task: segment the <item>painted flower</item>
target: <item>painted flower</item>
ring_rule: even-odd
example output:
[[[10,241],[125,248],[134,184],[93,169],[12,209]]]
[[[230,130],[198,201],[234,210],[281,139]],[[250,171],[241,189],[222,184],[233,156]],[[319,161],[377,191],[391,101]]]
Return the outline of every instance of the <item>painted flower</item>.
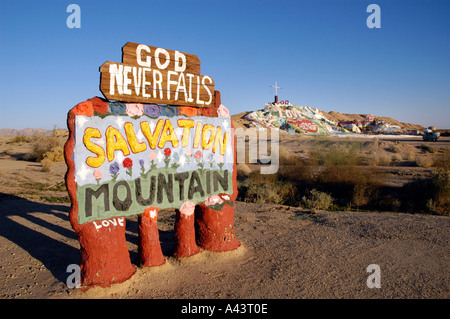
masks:
[[[203,159],[203,153],[199,150],[197,150],[194,154],[194,158],[197,163],[197,164],[200,168],[200,172],[203,173],[204,169],[204,163],[202,157]]]
[[[195,210],[195,205],[193,202],[187,201],[186,200],[181,206],[179,210],[181,214],[188,216],[193,215]]]
[[[160,108],[158,105],[150,104],[146,104],[148,105],[144,105],[143,109],[143,113],[151,117],[159,117],[160,115]]]
[[[99,183],[99,182],[102,176],[102,171],[98,169],[96,169],[95,171],[94,169],[93,175],[97,182],[98,185]]]
[[[119,164],[116,162],[112,163],[110,166],[109,172],[110,171],[112,179],[114,182],[117,179],[120,168]]]
[[[194,154],[194,159],[198,160],[202,159],[203,155],[203,153],[199,150],[197,150]]]
[[[143,159],[140,159],[139,162],[140,166],[143,168],[145,163]]]
[[[218,165],[220,169],[221,170],[222,170],[224,163],[224,156],[220,155],[219,155],[217,159],[218,161]]]
[[[185,151],[186,161],[188,164],[191,162],[192,155],[192,151],[191,149],[188,149]]]
[[[221,104],[217,110],[218,115],[222,117],[230,117],[229,111],[228,110],[225,106]]]
[[[175,169],[179,167],[180,165],[180,156],[178,152],[174,152],[173,155],[174,163],[173,161],[172,168],[176,168]]]
[[[100,179],[102,177],[102,173],[101,170],[97,169],[98,170],[95,170],[93,174],[95,179]]]
[[[130,158],[126,158],[123,162],[122,165],[123,163],[123,167],[127,168],[131,168],[133,164],[133,162]]]
[[[170,157],[171,153],[171,149],[170,148],[166,148],[165,150],[164,148],[164,158],[165,166],[167,169],[171,160]]]
[[[127,115],[131,117],[136,116],[142,116],[143,114],[143,105],[141,104],[128,103],[130,104],[126,104],[126,111]]]
[[[126,174],[130,176],[131,178],[132,174],[132,170],[133,162],[130,158],[126,158],[123,162],[123,167],[127,169]]]
[[[111,102],[109,105],[109,107],[112,113],[119,114],[117,115],[123,114],[126,112],[126,108],[127,108],[125,104],[120,102]]]
[[[222,204],[223,202],[222,198],[220,196],[216,195],[211,195],[211,196],[205,199],[205,205],[208,206],[212,206],[216,204]]]
[[[150,160],[154,161],[157,157],[157,153],[155,152],[151,152],[150,154],[149,152],[149,156],[148,154]]]
[[[156,168],[157,166],[154,162],[154,161],[157,157],[157,153],[155,152],[150,152],[148,156],[151,161],[151,164],[149,170],[143,175],[146,177],[150,171]],[[143,166],[141,166],[142,173],[144,171]]]
[[[206,157],[209,164],[211,168],[212,168],[212,167],[214,163],[214,155],[215,154],[211,153],[206,156]]]
[[[116,162],[115,162],[111,164],[110,167],[110,173],[113,174],[117,174],[119,172],[120,168],[119,164]]]

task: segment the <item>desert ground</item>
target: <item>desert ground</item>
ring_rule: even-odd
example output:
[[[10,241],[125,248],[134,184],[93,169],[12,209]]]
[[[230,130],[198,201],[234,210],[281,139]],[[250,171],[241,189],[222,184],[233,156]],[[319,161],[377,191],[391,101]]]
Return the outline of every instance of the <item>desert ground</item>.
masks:
[[[175,210],[165,210],[160,213],[158,221],[162,250],[167,259],[165,265],[149,268],[137,267],[137,271],[129,281],[106,288],[93,288],[86,291],[68,288],[66,281],[70,273],[66,272],[68,265],[79,263],[79,245],[68,219],[70,205],[64,183],[65,162],[44,163],[24,160],[31,149],[30,141],[8,138],[0,138],[0,299],[47,298],[53,299],[76,298],[217,298],[224,299],[241,298],[272,299],[347,298],[450,298],[449,260],[450,218],[446,216],[396,211],[314,210],[281,204],[236,202],[235,221],[236,235],[242,245],[237,250],[223,253],[203,252],[198,255],[180,260],[173,257]],[[364,166],[365,170],[383,170],[386,183],[399,187],[414,179],[428,177],[434,168],[427,164],[426,158],[450,148],[450,137],[442,137],[438,142],[427,144],[435,151],[425,152],[421,137],[395,138],[378,137],[377,141],[389,158],[389,164]],[[280,145],[296,156],[306,159],[317,138],[280,135]],[[132,263],[137,260],[137,216],[127,218],[127,239]],[[368,288],[366,282],[369,274],[365,269],[372,264],[380,265],[381,272],[381,288]],[[407,165],[414,160],[421,165]],[[384,155],[376,152],[367,155],[380,156]]]

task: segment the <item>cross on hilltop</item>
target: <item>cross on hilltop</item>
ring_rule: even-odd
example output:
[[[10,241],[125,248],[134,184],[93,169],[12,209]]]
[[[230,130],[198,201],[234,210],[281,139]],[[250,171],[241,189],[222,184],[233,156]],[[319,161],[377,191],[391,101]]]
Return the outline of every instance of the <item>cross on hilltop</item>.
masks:
[[[282,88],[277,86],[277,82],[276,81],[274,86],[270,86],[274,88],[275,88],[275,98],[274,103],[278,103],[278,100],[277,89],[282,89]]]

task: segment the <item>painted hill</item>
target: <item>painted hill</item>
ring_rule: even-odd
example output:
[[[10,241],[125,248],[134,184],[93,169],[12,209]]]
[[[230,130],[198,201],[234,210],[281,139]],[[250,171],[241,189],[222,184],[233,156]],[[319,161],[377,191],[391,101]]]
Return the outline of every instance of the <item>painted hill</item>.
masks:
[[[368,114],[345,114],[334,111],[331,111],[327,113],[323,112],[329,120],[338,121],[358,121],[362,120],[368,116]],[[396,125],[405,130],[417,130],[421,131],[425,128],[422,125],[400,122],[392,118],[388,117],[383,117],[375,116],[376,119],[380,119],[388,123]]]
[[[377,134],[409,134],[425,129],[420,125],[403,123],[388,117],[380,117],[369,114],[344,114],[334,111],[326,113],[317,109],[306,106],[302,106],[267,103],[263,109],[251,112],[245,112],[232,116],[235,127],[253,127],[257,129],[268,128],[278,129],[291,134],[321,135],[336,134],[360,133]]]

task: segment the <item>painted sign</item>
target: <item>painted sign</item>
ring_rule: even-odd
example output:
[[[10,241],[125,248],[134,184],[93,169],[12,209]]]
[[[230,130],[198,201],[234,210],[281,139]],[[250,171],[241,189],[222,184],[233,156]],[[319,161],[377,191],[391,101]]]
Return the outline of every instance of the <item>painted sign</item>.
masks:
[[[310,120],[306,119],[299,120],[297,119],[287,119],[287,121],[286,122],[299,129],[300,130],[313,133],[317,133],[318,129],[318,125]]]
[[[106,61],[100,68],[101,75],[100,90],[107,99],[119,101],[193,106],[200,107],[211,107],[214,103],[214,80],[209,76],[200,74],[200,61],[196,55],[140,44],[128,42],[123,48],[122,63]]]
[[[220,252],[236,249],[240,244],[235,235],[233,219],[237,194],[237,178],[232,123],[228,110],[220,102],[220,92],[214,90],[214,83],[210,76],[200,75],[200,62],[195,55],[134,43],[127,43],[123,48],[123,63],[107,62],[100,67],[101,75],[100,87],[107,100],[95,97],[76,105],[69,111],[67,120],[69,135],[64,150],[67,165],[66,184],[71,201],[69,219],[80,243],[81,260],[80,267],[83,286],[105,286],[128,280],[137,270],[131,262],[125,235],[127,216],[138,215],[138,261],[140,265],[151,267],[166,263],[159,240],[158,215],[159,209],[174,208],[177,217],[174,226],[175,242],[174,257],[183,258],[197,254],[203,249]]]
[[[75,179],[78,186],[77,197],[79,205],[78,220],[80,224],[90,221],[140,213],[148,206],[156,206],[160,209],[178,207],[185,201],[204,202],[209,195],[232,192],[233,153],[231,145],[231,119],[227,117],[209,117],[161,116],[153,118],[144,113],[144,105],[126,104],[130,111],[121,116],[87,116],[79,115],[75,116],[75,147],[74,151]]]

